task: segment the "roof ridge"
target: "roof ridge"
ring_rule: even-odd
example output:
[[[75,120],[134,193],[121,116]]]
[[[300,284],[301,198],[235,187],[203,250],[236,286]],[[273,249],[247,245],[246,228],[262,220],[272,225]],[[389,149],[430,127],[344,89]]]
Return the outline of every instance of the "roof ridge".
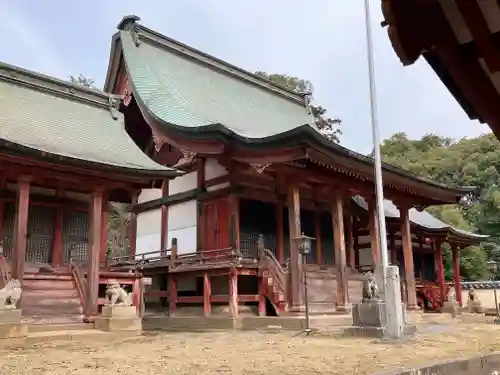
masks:
[[[37,90],[59,95],[69,99],[73,99],[88,104],[104,108],[110,108],[110,99],[114,98],[117,96],[97,89],[90,88],[59,79],[54,77],[0,61],[0,81],[6,81],[30,87]]]
[[[139,39],[144,39],[149,42],[157,44],[164,48],[174,51],[179,54],[215,68],[246,82],[251,83],[286,98],[299,102],[305,106],[309,104],[311,92],[297,92],[286,87],[275,83],[268,79],[204,52],[174,39],[170,38],[139,23],[140,18],[134,15],[124,16],[117,28],[122,31],[129,30],[136,33],[136,43],[139,43]]]

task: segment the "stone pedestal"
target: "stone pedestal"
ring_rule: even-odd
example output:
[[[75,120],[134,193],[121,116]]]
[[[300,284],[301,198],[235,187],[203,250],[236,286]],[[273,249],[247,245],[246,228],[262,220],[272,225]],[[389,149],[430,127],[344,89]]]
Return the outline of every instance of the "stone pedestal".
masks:
[[[112,332],[119,332],[121,331],[139,334],[142,330],[142,319],[137,316],[136,307],[134,306],[122,306],[117,305],[113,306],[103,306],[102,313],[95,321],[95,328],[105,331]]]
[[[22,317],[22,311],[19,309],[0,309],[0,346],[7,346],[23,344],[25,339],[27,335],[28,328],[27,324],[23,322]]]
[[[444,313],[448,313],[452,315],[453,319],[454,318],[459,314],[461,313],[459,307],[458,302],[456,301],[444,301],[441,312],[442,311]]]

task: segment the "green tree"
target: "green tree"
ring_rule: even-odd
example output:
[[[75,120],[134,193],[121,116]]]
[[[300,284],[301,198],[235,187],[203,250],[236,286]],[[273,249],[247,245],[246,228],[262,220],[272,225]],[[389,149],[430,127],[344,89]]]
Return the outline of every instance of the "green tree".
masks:
[[[69,82],[78,85],[88,88],[97,89],[97,87],[95,87],[95,82],[93,79],[86,76],[82,74],[78,75],[80,76],[75,76],[73,75],[69,76]]]
[[[493,134],[489,134],[474,138],[464,138],[458,141],[447,137],[441,137],[434,134],[427,134],[419,140],[410,140],[405,133],[397,133],[382,143],[381,150],[385,162],[399,166],[419,176],[451,186],[477,186],[477,191],[458,205],[448,205],[428,208],[428,211],[442,220],[457,228],[489,235],[491,239],[479,247],[470,247],[461,251],[461,271],[465,278],[472,280],[486,277],[486,261],[491,258],[500,262],[500,190],[498,186],[500,167],[500,144]],[[445,254],[446,275],[451,276],[451,254],[447,248]]]
[[[339,142],[341,120],[337,118],[332,118],[327,115],[327,110],[322,106],[310,104],[311,115],[313,116],[316,126],[325,137],[334,142]],[[271,74],[259,71],[255,74],[267,79],[276,84],[296,92],[307,93],[313,93],[313,86],[311,82],[303,79],[283,74]]]

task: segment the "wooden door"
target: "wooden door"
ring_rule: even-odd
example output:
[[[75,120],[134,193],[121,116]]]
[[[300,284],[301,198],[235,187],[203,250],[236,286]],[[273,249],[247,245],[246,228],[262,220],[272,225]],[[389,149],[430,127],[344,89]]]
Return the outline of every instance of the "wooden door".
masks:
[[[53,233],[55,212],[52,207],[38,206],[29,206],[28,221],[27,246],[25,259],[26,263],[33,264],[47,264],[51,262]]]
[[[230,247],[230,234],[229,211],[228,198],[222,198],[204,203],[203,210],[203,223],[204,227],[203,244],[203,250],[213,250],[222,249]]]

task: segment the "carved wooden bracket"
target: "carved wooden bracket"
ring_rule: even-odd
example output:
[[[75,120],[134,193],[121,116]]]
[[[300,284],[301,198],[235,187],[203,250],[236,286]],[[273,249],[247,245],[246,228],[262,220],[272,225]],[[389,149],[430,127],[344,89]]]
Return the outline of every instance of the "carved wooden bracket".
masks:
[[[162,138],[158,137],[153,131],[152,135],[153,139],[154,147],[156,151],[160,151],[160,150],[162,147],[164,142]]]
[[[126,107],[127,106],[130,104],[132,97],[132,91],[128,77],[127,76],[126,81],[124,87],[123,95],[124,95],[123,103]]]
[[[182,156],[176,165],[183,165],[190,164],[194,159],[197,155],[199,153],[192,151],[186,150],[180,149]]]
[[[266,168],[270,166],[272,164],[255,164],[251,163],[250,166],[254,168],[257,173],[262,174]]]

